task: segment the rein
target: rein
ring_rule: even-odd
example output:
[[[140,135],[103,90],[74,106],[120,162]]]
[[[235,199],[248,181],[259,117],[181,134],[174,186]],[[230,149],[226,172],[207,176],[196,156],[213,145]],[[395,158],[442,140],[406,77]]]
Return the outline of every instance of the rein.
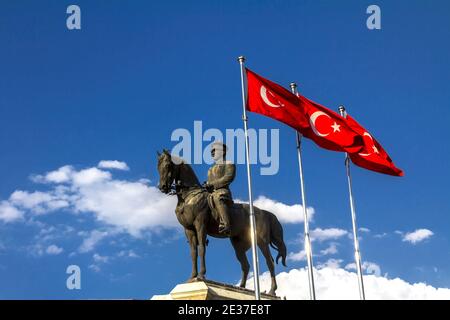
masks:
[[[174,166],[174,185],[175,189],[174,190],[173,195],[179,195],[183,197],[183,193],[185,194],[184,198],[187,198],[192,191],[199,190],[204,191],[202,190],[206,190],[199,185],[198,184],[188,185],[183,184],[181,180],[180,181],[181,167],[185,165],[182,163]]]

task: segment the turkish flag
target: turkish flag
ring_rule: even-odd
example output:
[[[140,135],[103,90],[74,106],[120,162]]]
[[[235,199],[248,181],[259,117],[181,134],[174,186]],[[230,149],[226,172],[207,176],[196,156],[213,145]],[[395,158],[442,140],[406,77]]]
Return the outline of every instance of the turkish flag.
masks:
[[[362,150],[357,153],[349,154],[350,158],[354,164],[366,169],[385,174],[396,176],[403,176],[404,174],[402,170],[396,167],[387,153],[366,129],[359,124],[351,117],[347,116],[346,120],[350,127],[361,135],[364,141],[364,146]]]
[[[358,152],[363,146],[363,141],[361,137],[348,126],[344,118],[332,111],[300,95],[297,96],[279,85],[266,79],[247,69],[246,68],[248,90],[247,109],[250,111],[265,115],[280,121],[288,125],[297,130],[320,146],[328,150],[348,152]]]
[[[283,87],[260,76],[246,68],[248,95],[246,107],[249,111],[261,114],[277,120],[284,123],[301,132],[309,127],[309,123],[303,112],[299,107],[299,102],[298,97]]]
[[[334,151],[348,152],[349,153],[356,152],[362,149],[363,145],[363,141],[359,134],[352,130],[347,124],[344,118],[335,112],[298,94],[300,107],[304,112],[309,120],[309,126],[301,133],[306,137],[311,139],[318,145],[323,148]]]

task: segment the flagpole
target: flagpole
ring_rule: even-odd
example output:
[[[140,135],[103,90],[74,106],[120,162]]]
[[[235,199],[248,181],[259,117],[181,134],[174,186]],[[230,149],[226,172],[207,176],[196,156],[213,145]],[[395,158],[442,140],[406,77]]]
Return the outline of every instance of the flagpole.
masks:
[[[350,159],[348,153],[346,153],[345,160],[346,171],[348,184],[349,198],[352,220],[353,233],[354,247],[354,256],[356,264],[356,268],[358,277],[360,300],[365,300],[365,294],[363,278],[361,262],[361,256],[359,248],[359,242],[357,232],[356,215],[353,195],[352,186],[352,182],[350,170]],[[339,106],[339,111],[341,116],[345,118],[348,117],[344,106]]]
[[[255,296],[255,300],[260,300],[259,268],[257,245],[256,226],[256,222],[253,205],[252,184],[250,162],[249,146],[248,125],[248,120],[246,110],[246,102],[245,77],[245,72],[244,68],[245,56],[239,56],[238,59],[240,65],[241,75],[241,81],[243,114],[242,119],[243,117],[245,139],[246,153],[247,176],[248,182],[249,203],[250,213],[250,217],[251,240],[252,253],[254,280]]]
[[[310,237],[309,228],[309,224],[306,199],[305,192],[304,182],[302,161],[301,144],[302,134],[296,131],[296,143],[298,159],[300,181],[302,202],[303,207],[304,225],[304,244],[305,252],[307,257],[308,271],[309,287],[310,299],[315,301],[315,289],[313,271],[313,265],[311,244]],[[290,86],[293,94],[298,95],[297,86],[295,83],[291,83]]]

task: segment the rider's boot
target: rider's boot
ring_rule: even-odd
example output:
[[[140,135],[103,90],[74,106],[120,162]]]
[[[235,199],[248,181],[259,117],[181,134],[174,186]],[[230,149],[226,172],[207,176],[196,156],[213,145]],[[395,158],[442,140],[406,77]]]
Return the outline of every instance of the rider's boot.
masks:
[[[216,205],[216,209],[220,217],[219,232],[220,233],[225,235],[229,235],[231,230],[229,206],[228,208],[227,204],[222,201],[218,201],[220,202]]]

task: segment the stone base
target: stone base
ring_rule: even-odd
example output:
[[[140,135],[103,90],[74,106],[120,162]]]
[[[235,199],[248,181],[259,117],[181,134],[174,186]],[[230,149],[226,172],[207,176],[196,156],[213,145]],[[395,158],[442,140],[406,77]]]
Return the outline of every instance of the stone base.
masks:
[[[254,291],[230,285],[208,280],[199,281],[188,283],[178,284],[168,295],[154,295],[150,300],[254,300]],[[263,300],[280,300],[280,297],[270,295],[262,293],[260,298]]]

